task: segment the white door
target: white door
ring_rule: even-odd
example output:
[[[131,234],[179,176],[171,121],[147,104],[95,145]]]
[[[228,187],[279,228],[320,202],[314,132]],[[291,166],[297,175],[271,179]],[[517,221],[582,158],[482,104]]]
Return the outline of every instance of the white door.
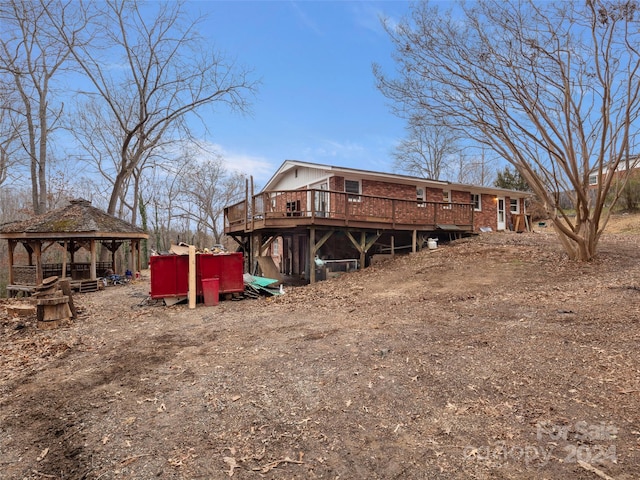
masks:
[[[506,225],[505,202],[505,197],[497,197],[497,231],[506,230]]]

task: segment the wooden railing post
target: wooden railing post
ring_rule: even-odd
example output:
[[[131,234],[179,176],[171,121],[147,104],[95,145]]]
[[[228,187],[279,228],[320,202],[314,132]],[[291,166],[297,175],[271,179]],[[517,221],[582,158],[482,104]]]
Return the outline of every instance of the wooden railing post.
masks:
[[[393,228],[395,228],[396,220],[396,202],[394,198],[392,201],[391,210],[391,214],[392,224]]]
[[[345,220],[349,221],[349,201],[348,194],[344,193],[343,196],[345,208]]]
[[[475,209],[473,206],[470,206],[471,214],[471,231],[474,231],[475,225],[474,221]]]

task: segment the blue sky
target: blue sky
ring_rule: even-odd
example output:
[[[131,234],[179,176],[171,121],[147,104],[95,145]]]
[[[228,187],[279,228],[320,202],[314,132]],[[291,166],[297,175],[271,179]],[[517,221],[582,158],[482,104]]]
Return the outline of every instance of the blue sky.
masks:
[[[383,171],[392,171],[392,149],[404,133],[404,123],[389,112],[387,100],[376,88],[371,63],[380,63],[389,72],[394,68],[391,43],[378,20],[380,15],[396,19],[408,12],[409,1],[218,1],[194,0],[187,4],[192,12],[205,14],[209,17],[202,26],[202,33],[211,39],[215,47],[253,70],[262,83],[249,116],[220,111],[206,118],[211,134],[208,139],[233,167],[253,175],[257,183],[263,185],[285,159],[291,159]]]

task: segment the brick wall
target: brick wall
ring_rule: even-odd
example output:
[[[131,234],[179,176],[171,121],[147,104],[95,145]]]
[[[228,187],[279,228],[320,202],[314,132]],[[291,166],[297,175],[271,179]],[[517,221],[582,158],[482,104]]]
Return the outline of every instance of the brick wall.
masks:
[[[410,200],[416,200],[416,185],[406,185],[383,182],[378,181],[362,180],[362,192],[364,195],[368,195],[392,198],[396,198]]]
[[[443,200],[443,190],[441,189],[431,188],[427,188],[426,191],[426,201],[429,202],[442,202]]]
[[[481,211],[474,211],[474,231],[478,231],[480,227],[491,227],[495,232],[497,228],[497,201],[494,195],[481,194]]]
[[[344,191],[344,177],[338,176],[334,176],[329,178],[329,190],[338,191]]]
[[[451,199],[452,203],[470,203],[471,201],[471,196],[470,192],[466,191],[460,191],[452,190],[450,196],[451,194]]]
[[[497,197],[493,195],[489,195],[483,194],[481,197],[481,211],[474,211],[474,230],[477,230],[481,227],[491,227],[495,232],[497,229]],[[508,231],[513,224],[513,219],[510,210],[510,197],[505,197],[505,227]],[[522,200],[518,199],[520,211],[518,212],[523,213]]]

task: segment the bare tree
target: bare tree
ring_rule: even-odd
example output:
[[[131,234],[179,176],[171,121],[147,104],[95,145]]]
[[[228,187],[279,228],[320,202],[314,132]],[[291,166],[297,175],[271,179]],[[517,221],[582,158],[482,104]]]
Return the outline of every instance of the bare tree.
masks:
[[[462,184],[489,186],[492,185],[496,177],[496,159],[487,157],[485,150],[481,149],[480,155],[464,153],[462,149],[458,154],[455,164],[457,182]]]
[[[638,5],[635,0],[588,0],[584,2],[555,2],[481,0],[462,4],[455,11],[441,12],[424,2],[413,6],[410,16],[397,25],[386,24],[386,28],[396,47],[397,76],[388,78],[379,66],[373,66],[380,90],[404,111],[425,112],[446,118],[457,129],[496,152],[515,167],[542,201],[569,256],[574,259],[589,260],[596,254],[597,244],[608,218],[605,202],[618,166],[637,146],[640,83],[638,79],[640,64],[640,34]],[[571,213],[561,208],[560,200],[564,194],[571,199]],[[598,179],[594,194],[590,196],[589,178],[593,174]]]
[[[394,167],[398,170],[414,175],[430,179],[440,179],[447,170],[451,156],[458,151],[458,137],[456,131],[439,122],[428,122],[422,117],[414,117],[408,120],[407,137],[400,142],[394,153],[395,160]]]
[[[197,119],[203,108],[221,104],[245,112],[248,107],[247,98],[255,91],[256,83],[249,80],[247,71],[225,62],[223,58],[211,50],[207,41],[196,34],[198,21],[188,21],[183,8],[183,2],[165,2],[145,5],[144,12],[139,1],[109,0],[99,4],[91,3],[91,26],[86,33],[93,41],[72,50],[74,57],[91,82],[95,91],[89,95],[103,104],[93,109],[102,113],[112,126],[105,134],[113,138],[101,140],[100,145],[110,144],[110,149],[100,151],[85,141],[85,146],[93,149],[92,158],[101,162],[97,169],[113,184],[107,211],[113,215],[118,210],[118,206],[128,195],[127,188],[135,171],[140,171],[145,162],[179,138],[191,138],[189,120]],[[67,29],[59,25],[60,34],[70,48],[74,46]],[[137,198],[139,192],[130,192],[131,199]],[[94,124],[91,129],[94,133],[98,127]],[[112,168],[104,168],[108,161]]]
[[[223,232],[222,217],[225,206],[237,202],[245,192],[245,177],[240,173],[228,171],[224,166],[222,157],[217,154],[214,158],[205,160],[201,162],[192,162],[191,167],[180,176],[180,202],[174,205],[177,215],[196,224],[199,231],[205,230],[211,232],[215,243],[221,243]]]
[[[20,136],[19,131],[14,122],[14,117],[10,114],[10,110],[7,106],[6,98],[0,93],[1,102],[0,109],[0,187],[7,179],[10,171],[17,162]]]
[[[11,122],[20,140],[22,151],[29,161],[32,192],[32,206],[35,213],[43,213],[47,208],[47,163],[49,152],[49,137],[58,124],[58,120],[62,112],[62,103],[56,100],[52,92],[54,78],[62,71],[70,55],[69,46],[61,42],[42,6],[39,2],[27,0],[9,0],[0,2],[0,19],[2,26],[0,37],[0,71],[5,79],[11,78],[12,92],[19,100],[18,104],[12,102],[8,111],[12,118]],[[77,31],[83,25],[70,21],[67,12],[72,8],[69,3],[55,0],[46,3],[50,13],[65,23],[70,45],[74,44]]]

